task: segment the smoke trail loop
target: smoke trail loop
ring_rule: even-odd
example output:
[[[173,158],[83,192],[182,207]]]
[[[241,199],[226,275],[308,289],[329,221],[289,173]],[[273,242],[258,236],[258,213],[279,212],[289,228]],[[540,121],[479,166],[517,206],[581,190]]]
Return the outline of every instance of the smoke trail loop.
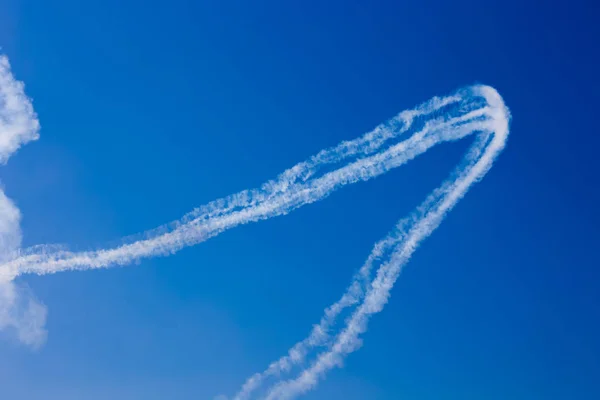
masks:
[[[341,364],[345,357],[362,345],[360,335],[366,330],[370,317],[382,310],[401,271],[421,242],[437,228],[445,216],[466,193],[471,186],[485,175],[506,143],[510,116],[500,95],[490,86],[474,85],[445,97],[436,97],[411,110],[404,111],[363,136],[324,150],[290,168],[258,188],[239,192],[198,207],[178,220],[132,237],[124,238],[117,246],[75,253],[64,246],[41,245],[21,249],[20,212],[0,189],[0,329],[14,330],[22,342],[38,347],[44,341],[46,310],[28,291],[15,283],[15,279],[26,274],[46,275],[69,270],[85,270],[127,265],[150,257],[171,255],[186,247],[198,244],[237,226],[285,215],[300,207],[322,200],[343,186],[375,178],[407,163],[437,145],[473,136],[475,140],[461,162],[445,181],[437,188],[408,216],[399,221],[391,232],[375,244],[370,254],[338,301],[329,306],[306,338],[296,344],[281,358],[247,380],[233,400],[256,398],[269,400],[294,398],[313,388],[329,370]],[[25,96],[23,84],[15,80],[6,57],[0,55],[0,162],[5,162],[21,145],[38,138],[39,123],[29,99]],[[343,313],[348,315],[343,322],[337,321]],[[299,369],[295,376],[286,379],[295,369]]]

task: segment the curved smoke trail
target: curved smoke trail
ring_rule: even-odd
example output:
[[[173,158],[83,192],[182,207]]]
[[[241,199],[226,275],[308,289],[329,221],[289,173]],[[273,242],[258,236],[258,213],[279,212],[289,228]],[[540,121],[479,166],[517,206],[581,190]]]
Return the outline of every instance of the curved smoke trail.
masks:
[[[197,244],[238,225],[287,214],[297,208],[320,200],[345,185],[374,178],[404,164],[438,144],[475,135],[475,140],[459,166],[441,186],[433,191],[413,213],[399,222],[393,231],[375,245],[367,260],[339,301],[330,306],[308,337],[291,348],[287,355],[271,364],[265,371],[252,376],[235,396],[235,400],[244,400],[258,395],[268,400],[293,398],[315,386],[320,378],[360,345],[359,335],[365,331],[370,316],[382,309],[401,270],[419,244],[439,225],[446,214],[464,195],[471,185],[483,177],[505,144],[508,135],[509,113],[497,91],[489,86],[477,85],[462,89],[450,96],[435,98],[411,110],[405,111],[361,137],[325,150],[285,171],[275,179],[267,182],[257,189],[245,190],[202,206],[174,222],[141,234],[141,238],[125,240],[119,246],[95,251],[73,252],[52,246],[43,245],[20,250],[19,211],[0,191],[0,328],[14,327],[22,341],[35,345],[41,343],[44,335],[45,309],[29,296],[26,302],[21,300],[20,289],[13,283],[16,277],[26,274],[48,274],[68,270],[83,270],[129,264],[144,258],[172,254],[185,247]],[[0,56],[0,161],[4,161],[23,144],[38,137],[39,123],[29,100],[24,94],[23,85],[14,79],[7,59]],[[325,347],[296,378],[284,380],[281,376],[303,361],[318,347]],[[337,318],[346,308],[352,312],[336,335],[331,335]]]
[[[477,137],[460,164],[446,181],[431,193],[419,207],[408,217],[401,220],[392,232],[375,245],[366,262],[354,278],[352,284],[338,301],[325,310],[325,314],[307,338],[297,344],[283,357],[270,365],[268,369],[249,378],[233,400],[244,400],[264,385],[267,378],[273,377],[277,378],[275,383],[263,390],[265,400],[290,399],[302,394],[313,388],[327,371],[341,364],[345,356],[354,351],[361,345],[360,334],[365,332],[370,316],[381,311],[388,300],[390,292],[402,269],[420,243],[436,229],[449,211],[465,194],[473,183],[481,179],[491,167],[494,160],[504,147],[508,136],[509,113],[498,93],[491,87],[475,86],[460,92],[469,94],[468,100],[472,101],[479,97],[485,99],[485,116],[482,120],[486,124],[472,131]],[[312,362],[293,379],[281,380],[281,374],[288,371],[295,365],[305,360],[306,356],[313,348],[323,345],[328,339],[327,333],[343,309],[352,307],[353,311],[333,340],[327,344],[327,349],[316,356]],[[436,135],[436,143],[459,138],[453,135]],[[375,264],[379,265],[376,275],[371,279],[371,272]]]

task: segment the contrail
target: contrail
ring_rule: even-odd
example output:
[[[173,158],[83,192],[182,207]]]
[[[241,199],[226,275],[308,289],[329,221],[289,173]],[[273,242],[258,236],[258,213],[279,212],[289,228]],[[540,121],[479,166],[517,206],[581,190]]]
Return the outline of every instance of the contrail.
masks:
[[[359,303],[352,314],[327,350],[318,355],[308,368],[303,369],[296,378],[278,382],[267,390],[265,400],[284,399],[291,399],[313,388],[328,370],[340,365],[346,355],[356,350],[362,344],[358,336],[366,330],[370,316],[381,311],[388,300],[390,292],[402,269],[422,240],[431,234],[439,225],[447,213],[464,195],[472,184],[481,179],[491,167],[494,160],[504,147],[508,136],[509,113],[498,93],[490,87],[480,86],[471,88],[474,95],[478,94],[484,97],[489,107],[489,128],[478,132],[478,136],[461,163],[452,174],[439,188],[435,189],[408,219],[401,220],[395,231],[375,246],[365,265],[370,270],[372,260],[380,257],[382,247],[393,247],[388,256],[380,261],[381,264],[374,279],[369,283],[365,291],[357,291],[354,282],[341,299],[327,310],[320,324],[316,326],[309,338],[316,334],[317,337],[339,312],[331,313],[332,309],[336,310]],[[265,378],[281,371],[270,367],[268,370],[249,379],[236,396],[236,400],[246,399],[252,391],[258,388]],[[299,342],[304,354],[316,343],[309,339],[308,343]],[[283,359],[294,357],[289,355]]]
[[[405,111],[361,137],[322,151],[305,161],[297,164],[257,189],[246,190],[199,207],[179,220],[139,235],[134,239],[126,239],[116,247],[92,251],[74,252],[52,246],[43,245],[20,250],[20,240],[18,210],[2,193],[2,197],[9,206],[5,215],[2,207],[0,218],[0,241],[13,243],[3,248],[0,257],[0,296],[3,287],[12,288],[14,279],[25,274],[49,274],[67,270],[84,270],[130,264],[145,258],[175,253],[185,247],[197,244],[239,225],[284,215],[304,205],[321,200],[345,185],[374,178],[404,164],[438,144],[458,140],[474,134],[474,142],[460,165],[440,187],[434,190],[412,214],[399,222],[394,230],[375,245],[371,253],[340,300],[325,310],[325,314],[306,339],[296,344],[285,356],[273,363],[263,372],[250,377],[236,396],[236,400],[247,399],[260,389],[266,399],[285,399],[292,398],[312,388],[323,375],[359,345],[359,335],[365,331],[369,316],[381,310],[400,271],[420,242],[437,227],[445,215],[464,195],[470,186],[484,176],[505,144],[508,135],[509,113],[497,91],[489,86],[477,85],[461,89],[451,96],[437,97],[411,110]],[[22,144],[37,138],[39,124],[21,84],[13,79],[7,59],[3,56],[0,60],[0,117],[15,114],[18,118],[0,118],[0,160],[4,160]],[[3,325],[3,308],[10,310],[16,296],[8,290],[8,306],[0,305],[0,329],[6,326],[14,327],[21,333],[23,324],[36,327],[34,332],[43,333],[43,321],[30,321],[31,318],[45,319],[45,314],[31,302],[27,312],[17,313],[19,318],[12,317]],[[281,380],[281,374],[304,361],[311,351],[318,346],[326,346],[326,350],[320,354],[295,379]],[[332,339],[330,333],[340,312],[348,308],[353,310],[342,329]]]
[[[478,129],[484,129],[488,123],[484,120],[487,108],[481,107],[465,114],[447,119],[439,118],[426,122],[420,131],[409,138],[376,153],[354,159],[346,165],[317,177],[313,176],[320,167],[354,156],[379,150],[388,135],[392,137],[407,129],[387,130],[382,133],[372,132],[380,141],[370,141],[357,148],[354,142],[344,143],[337,148],[324,151],[306,162],[298,164],[285,172],[277,179],[266,183],[259,189],[243,191],[209,204],[189,214],[180,220],[143,234],[146,238],[109,249],[81,252],[59,251],[41,246],[21,251],[20,257],[3,264],[1,279],[10,280],[19,275],[31,273],[40,274],[56,273],[65,270],[100,268],[116,265],[126,265],[143,258],[173,253],[185,247],[196,244],[238,225],[286,214],[299,207],[322,199],[346,184],[369,180],[405,163],[435,145],[439,139],[446,141],[459,139]],[[435,100],[435,104],[443,104],[449,100]]]

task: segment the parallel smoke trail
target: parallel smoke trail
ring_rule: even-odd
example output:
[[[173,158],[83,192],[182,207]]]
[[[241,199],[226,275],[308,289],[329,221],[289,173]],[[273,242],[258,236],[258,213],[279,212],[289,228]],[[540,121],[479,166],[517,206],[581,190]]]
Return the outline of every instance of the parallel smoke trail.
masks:
[[[0,249],[0,329],[6,326],[16,328],[22,341],[32,344],[44,333],[45,309],[30,300],[24,311],[14,312],[19,295],[13,282],[16,277],[26,274],[48,274],[68,270],[83,270],[124,265],[149,257],[172,254],[185,247],[197,244],[239,225],[284,215],[304,205],[319,201],[345,185],[374,178],[404,164],[438,144],[475,135],[475,140],[462,162],[447,181],[432,192],[412,214],[398,223],[393,231],[375,245],[371,253],[339,301],[330,306],[308,337],[291,348],[287,355],[271,364],[265,371],[254,375],[243,386],[234,400],[246,400],[261,390],[261,398],[272,400],[293,398],[315,386],[328,370],[341,363],[342,359],[360,345],[359,335],[365,331],[370,316],[382,309],[401,270],[419,244],[439,225],[446,214],[464,195],[471,185],[483,177],[505,144],[508,134],[509,113],[498,93],[489,86],[478,85],[462,89],[450,96],[432,99],[412,110],[405,111],[361,137],[323,151],[285,171],[277,178],[267,182],[257,189],[243,191],[202,206],[175,222],[141,234],[142,239],[124,241],[117,247],[93,251],[75,252],[44,245],[19,250],[18,211],[0,191],[0,243],[10,243]],[[30,103],[24,94],[22,85],[13,79],[6,57],[0,57],[0,160],[6,160],[20,145],[37,138],[39,125]],[[327,346],[295,379],[282,380],[282,375],[303,362],[316,347]],[[343,329],[332,338],[337,317],[346,309],[353,310]]]
[[[371,315],[380,311],[387,302],[391,289],[401,270],[420,243],[437,228],[446,214],[464,195],[473,183],[481,179],[491,167],[494,160],[504,147],[508,136],[509,113],[498,93],[489,86],[474,86],[458,92],[457,104],[461,110],[470,110],[461,116],[461,124],[445,125],[431,134],[432,145],[465,136],[465,130],[478,135],[462,162],[445,182],[431,193],[421,205],[408,217],[401,220],[393,231],[375,245],[366,262],[356,275],[347,290],[338,301],[326,309],[321,321],[314,327],[308,337],[291,348],[287,355],[271,364],[264,372],[256,374],[247,380],[233,400],[244,400],[264,385],[269,377],[280,381],[265,389],[263,398],[268,400],[293,398],[313,388],[329,369],[340,365],[344,357],[360,347],[359,335],[365,331]],[[339,314],[346,308],[354,308],[353,312],[326,351],[317,355],[314,361],[294,379],[281,380],[281,375],[290,371],[293,366],[304,361],[311,350],[326,343],[329,331]],[[406,141],[416,137],[420,144],[428,139],[419,131]],[[380,265],[375,277],[371,279],[371,272],[375,264]],[[478,99],[486,100],[479,108],[471,109]]]
[[[385,246],[395,246],[390,255],[382,260],[376,276],[369,284],[365,292],[359,292],[357,297],[353,283],[340,301],[327,309],[324,319],[329,326],[335,316],[327,315],[329,310],[353,305],[361,301],[327,350],[317,355],[316,359],[295,378],[278,382],[267,390],[266,400],[290,399],[302,394],[314,387],[327,371],[341,364],[344,357],[358,348],[361,343],[359,335],[365,332],[370,316],[381,311],[388,300],[390,292],[402,269],[422,240],[429,236],[439,225],[447,213],[464,195],[473,183],[481,179],[491,167],[495,159],[504,147],[508,136],[509,113],[498,93],[492,88],[480,86],[472,89],[484,97],[489,105],[489,129],[479,131],[478,137],[465,156],[462,163],[440,187],[434,190],[409,218],[401,221],[398,230],[383,240]],[[251,392],[258,388],[262,380],[275,372],[268,370],[264,373],[257,375],[249,379],[235,399],[239,400],[248,398]],[[380,254],[380,247],[376,246],[370,256],[366,265]],[[350,296],[353,300],[350,304],[344,299]],[[316,329],[319,333],[324,326],[317,325]],[[312,344],[309,340],[307,351]]]
[[[393,137],[406,131],[408,124],[395,131],[380,127],[370,134],[382,140],[365,141],[363,137],[357,140],[359,146],[352,142],[344,143],[336,148],[322,152],[308,161],[298,164],[285,172],[277,179],[266,183],[260,189],[244,191],[211,203],[159,230],[160,234],[146,233],[147,238],[122,245],[116,248],[82,252],[58,251],[43,246],[22,250],[21,256],[2,265],[0,278],[10,280],[19,275],[33,273],[42,275],[68,270],[100,268],[116,265],[126,265],[144,258],[173,253],[181,249],[204,241],[226,230],[238,225],[286,214],[299,207],[320,200],[346,184],[369,180],[403,164],[437,144],[438,137],[445,141],[460,139],[475,130],[485,129],[487,123],[484,119],[487,108],[483,107],[460,116],[453,117],[447,120],[441,118],[428,121],[421,130],[409,138],[376,153],[356,159],[344,166],[318,177],[311,178],[319,168],[328,163],[334,163],[357,154],[371,153],[380,148],[388,137]],[[424,110],[437,109],[440,104],[448,105],[448,98],[423,105]],[[418,109],[407,114],[419,114]]]

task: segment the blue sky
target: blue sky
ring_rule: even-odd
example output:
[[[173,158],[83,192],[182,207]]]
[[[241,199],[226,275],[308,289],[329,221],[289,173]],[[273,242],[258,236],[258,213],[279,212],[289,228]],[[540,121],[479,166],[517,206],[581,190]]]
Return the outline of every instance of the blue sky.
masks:
[[[197,205],[259,184],[321,149],[357,137],[403,109],[477,81],[497,87],[513,115],[509,144],[482,183],[475,186],[413,257],[393,291],[387,308],[372,320],[361,350],[349,356],[343,369],[336,370],[306,399],[592,399],[600,397],[600,324],[597,257],[600,190],[595,159],[598,97],[597,7],[590,2],[439,2],[286,2],[101,1],[59,2],[0,0],[0,45],[12,62],[14,74],[25,82],[42,124],[41,140],[26,146],[0,170],[4,190],[21,208],[24,244],[65,243],[75,249],[95,248],[180,217]],[[408,165],[369,182],[353,185],[287,216],[238,228],[171,257],[146,260],[133,267],[22,278],[48,307],[48,342],[37,352],[7,341],[0,342],[0,386],[6,399],[210,399],[221,393],[232,395],[250,374],[261,370],[307,334],[326,306],[339,296],[376,241],[444,179],[468,145],[462,142],[438,147]]]

